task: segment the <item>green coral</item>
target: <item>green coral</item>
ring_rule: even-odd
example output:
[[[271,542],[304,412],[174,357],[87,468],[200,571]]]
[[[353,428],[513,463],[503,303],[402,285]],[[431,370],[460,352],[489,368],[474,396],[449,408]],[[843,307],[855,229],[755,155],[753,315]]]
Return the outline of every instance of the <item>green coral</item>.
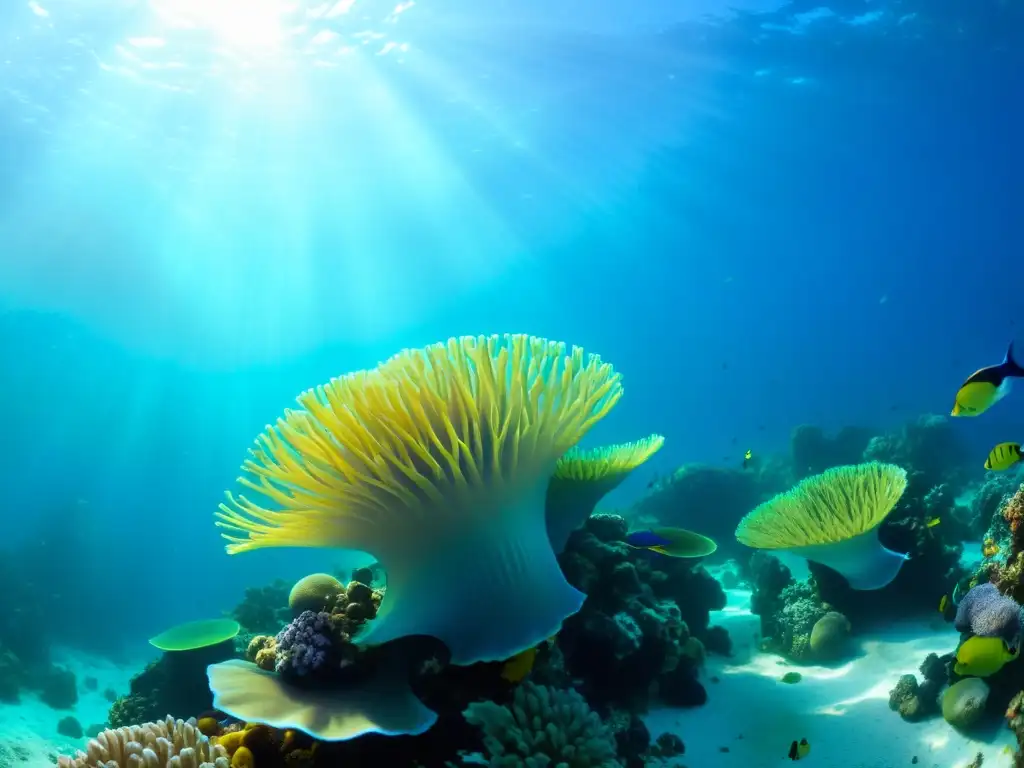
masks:
[[[613,735],[579,693],[573,690],[559,690],[527,682],[516,689],[512,703],[506,707],[490,701],[471,703],[464,713],[467,722],[482,729],[490,768],[622,768],[616,756],[616,743]]]

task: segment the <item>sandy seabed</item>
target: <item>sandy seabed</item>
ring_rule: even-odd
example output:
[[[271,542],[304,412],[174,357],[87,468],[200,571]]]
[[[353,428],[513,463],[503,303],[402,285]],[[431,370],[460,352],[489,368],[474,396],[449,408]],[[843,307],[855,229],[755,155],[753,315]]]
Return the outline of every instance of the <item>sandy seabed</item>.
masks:
[[[668,730],[682,737],[687,751],[676,762],[689,768],[769,768],[795,764],[786,757],[792,740],[807,738],[812,752],[797,764],[811,768],[963,768],[982,751],[985,768],[1005,768],[1013,763],[1007,745],[1015,746],[1014,736],[1002,720],[993,722],[971,737],[956,732],[940,716],[920,723],[907,723],[888,707],[888,695],[902,674],[914,673],[920,679],[919,666],[928,653],[948,653],[959,640],[953,627],[938,620],[903,623],[867,637],[857,637],[851,661],[830,667],[790,665],[778,657],[757,651],[758,618],[749,612],[750,592],[729,589],[726,610],[712,614],[712,623],[726,626],[734,642],[734,657],[709,656],[702,678],[708,692],[708,704],[695,710],[665,709],[654,711],[645,719],[653,737]],[[801,682],[787,685],[779,680],[788,671],[801,672]]]

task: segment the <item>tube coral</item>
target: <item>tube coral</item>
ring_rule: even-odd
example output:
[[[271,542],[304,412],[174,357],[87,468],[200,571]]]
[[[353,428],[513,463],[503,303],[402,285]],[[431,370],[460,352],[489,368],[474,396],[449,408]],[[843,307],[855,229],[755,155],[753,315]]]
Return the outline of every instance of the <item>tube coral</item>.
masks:
[[[339,377],[298,397],[301,410],[289,411],[258,438],[239,482],[273,502],[273,509],[229,493],[217,516],[231,553],[278,546],[331,547],[363,550],[376,556],[387,573],[387,596],[364,640],[377,644],[408,635],[432,635],[449,646],[454,664],[505,660],[555,634],[564,618],[578,610],[584,596],[565,582],[545,532],[545,496],[558,459],[608,413],[622,395],[620,376],[600,358],[556,342],[522,335],[465,337],[401,353],[376,368]]]

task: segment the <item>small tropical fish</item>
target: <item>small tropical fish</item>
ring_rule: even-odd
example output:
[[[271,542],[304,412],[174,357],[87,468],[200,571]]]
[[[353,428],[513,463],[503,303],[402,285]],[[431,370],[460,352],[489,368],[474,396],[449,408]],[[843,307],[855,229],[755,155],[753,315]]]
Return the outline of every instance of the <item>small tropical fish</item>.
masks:
[[[931,528],[938,526],[941,522],[941,518],[937,517],[933,517],[926,522],[926,527]]]
[[[950,416],[959,417],[977,416],[989,409],[1009,392],[1011,378],[1024,378],[1024,370],[1013,358],[1013,343],[1011,342],[1002,363],[980,369],[967,378],[956,393],[955,402]]]
[[[809,754],[810,748],[809,742],[805,738],[798,741],[792,741],[788,754],[788,759],[795,761],[799,760],[805,757]]]
[[[647,549],[656,553],[672,557],[689,558],[703,557],[714,553],[717,549],[717,544],[711,539],[700,534],[679,528],[667,527],[661,527],[634,531],[626,535],[625,543],[633,548]]]
[[[1009,468],[1021,460],[1021,445],[1013,442],[1005,442],[997,445],[991,450],[985,462],[984,467],[986,470],[997,471],[1002,471]]]
[[[949,606],[951,602],[947,595],[943,595],[940,600],[938,608],[938,613],[945,614],[946,610]]]
[[[502,668],[501,677],[508,682],[513,683],[519,683],[532,671],[538,650],[536,647],[531,647],[513,657],[505,662]]]
[[[997,672],[1008,662],[1018,657],[1017,649],[1010,649],[1002,638],[992,637],[972,636],[962,643],[957,651],[954,669],[957,675],[965,676],[988,677]]]
[[[742,466],[745,470],[747,468],[752,459],[752,451],[748,449],[745,453]]]

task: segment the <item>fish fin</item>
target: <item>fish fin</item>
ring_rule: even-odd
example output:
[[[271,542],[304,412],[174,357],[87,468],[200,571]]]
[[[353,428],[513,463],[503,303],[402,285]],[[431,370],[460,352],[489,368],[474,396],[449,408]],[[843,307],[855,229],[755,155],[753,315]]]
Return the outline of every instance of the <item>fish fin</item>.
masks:
[[[1013,353],[1013,342],[1011,341],[1008,347],[1003,364],[1005,369],[1006,375],[1024,378],[1024,369],[1015,361]]]

